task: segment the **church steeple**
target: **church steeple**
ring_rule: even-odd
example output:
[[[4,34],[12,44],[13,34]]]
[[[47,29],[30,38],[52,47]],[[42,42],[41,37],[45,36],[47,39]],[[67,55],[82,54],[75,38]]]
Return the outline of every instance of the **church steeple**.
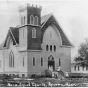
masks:
[[[34,5],[30,6],[31,5],[27,3],[27,4],[24,5],[19,7],[20,19],[20,26],[27,25],[31,25],[40,26],[41,24],[41,11],[42,7],[40,5],[38,8],[37,4],[35,7]]]
[[[41,9],[42,9],[40,5],[38,8],[37,4],[35,7],[34,5],[30,6],[30,4],[25,4],[27,5],[21,6],[19,7],[20,19],[19,35],[20,35],[19,38],[19,43],[21,47],[26,47],[27,49],[38,50],[41,48],[41,28],[40,30],[41,26]]]

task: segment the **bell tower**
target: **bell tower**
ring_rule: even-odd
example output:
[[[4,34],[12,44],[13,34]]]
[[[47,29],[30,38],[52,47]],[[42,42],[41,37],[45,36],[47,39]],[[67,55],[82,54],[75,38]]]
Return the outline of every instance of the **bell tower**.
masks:
[[[20,14],[19,21],[19,26],[20,24],[19,31],[19,46],[22,47],[23,47],[30,50],[41,50],[41,11],[42,7],[40,5],[39,8],[36,4],[36,6],[32,5],[30,7],[30,4],[26,4],[24,5],[19,7],[19,16]]]

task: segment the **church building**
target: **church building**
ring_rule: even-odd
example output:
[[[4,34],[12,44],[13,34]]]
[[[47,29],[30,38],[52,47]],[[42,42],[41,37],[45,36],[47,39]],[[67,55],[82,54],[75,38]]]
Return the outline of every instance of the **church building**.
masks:
[[[19,74],[19,76],[27,76],[33,74],[37,74],[39,75],[43,74],[46,69],[50,69],[57,70],[58,65],[59,66],[61,71],[64,72],[66,71],[71,72],[71,49],[72,45],[63,31],[60,25],[57,21],[53,14],[49,14],[42,16],[41,15],[42,6],[36,6],[28,4],[22,6],[21,6],[20,6],[18,10],[19,12],[19,25],[15,27],[9,27],[9,29],[5,40],[0,46],[0,74]]]

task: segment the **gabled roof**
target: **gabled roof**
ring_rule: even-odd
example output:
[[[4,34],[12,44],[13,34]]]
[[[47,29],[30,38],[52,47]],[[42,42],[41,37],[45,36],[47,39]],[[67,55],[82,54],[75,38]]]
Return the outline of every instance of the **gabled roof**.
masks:
[[[42,37],[41,41],[43,41],[43,35],[45,31],[49,25],[54,24],[60,33],[62,40],[62,46],[73,46],[70,42],[67,37],[64,33],[62,29],[58,23],[53,15],[54,14],[49,14],[45,16],[43,16],[43,17],[41,29],[42,33]],[[47,21],[46,19],[47,17]],[[44,20],[44,18],[45,18],[45,19]]]
[[[62,40],[62,45],[68,46],[72,46],[72,45],[66,36],[58,23],[52,13],[45,15],[41,17],[41,29],[42,33],[41,36],[42,34],[41,39],[41,43],[43,40],[43,35],[46,29],[49,25],[54,24],[57,28],[60,33]],[[3,44],[4,47],[6,47],[6,43],[9,36],[11,36],[11,37],[13,41],[13,45],[19,44],[19,25],[15,27],[10,27],[9,31],[8,31],[6,39],[4,43]],[[3,45],[1,43],[1,46],[0,47]],[[0,49],[1,49],[2,48],[0,48]]]
[[[43,26],[46,21],[47,23],[47,20],[51,17],[52,13],[42,16],[41,21],[41,26]]]
[[[19,44],[19,28],[10,27],[9,31],[8,31],[6,39],[4,45],[4,47],[6,47],[6,43],[9,36],[12,38],[13,44],[14,45]]]

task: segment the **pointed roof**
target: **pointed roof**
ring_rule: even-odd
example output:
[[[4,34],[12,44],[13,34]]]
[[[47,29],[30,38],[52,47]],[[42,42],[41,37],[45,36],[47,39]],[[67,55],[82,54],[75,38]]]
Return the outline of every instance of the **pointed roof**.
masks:
[[[62,40],[62,46],[68,46],[72,47],[73,46],[70,41],[69,41],[67,37],[63,31],[60,25],[57,21],[53,15],[54,14],[49,14],[44,16],[43,15],[43,20],[41,21],[42,23],[41,27],[42,35],[42,42],[43,40],[43,35],[45,31],[49,25],[54,24],[60,33]],[[46,20],[46,18],[47,18],[47,19]]]
[[[52,13],[45,15],[41,17],[41,32],[42,30],[41,43],[43,40],[43,35],[45,31],[49,25],[54,24],[57,28],[60,33],[62,40],[62,45],[65,46],[73,46],[68,39],[67,36],[66,36],[58,23]],[[11,37],[13,41],[13,45],[19,44],[19,25],[15,26],[17,27],[10,27],[9,31],[8,31],[6,39],[3,43],[3,44],[1,44],[0,48],[0,50],[2,45],[4,45],[2,46],[6,47],[6,43],[9,36],[11,36]]]
[[[6,39],[4,45],[4,47],[6,47],[6,43],[9,36],[12,38],[13,44],[14,45],[19,44],[19,28],[11,27],[10,27],[9,31],[8,31]]]

